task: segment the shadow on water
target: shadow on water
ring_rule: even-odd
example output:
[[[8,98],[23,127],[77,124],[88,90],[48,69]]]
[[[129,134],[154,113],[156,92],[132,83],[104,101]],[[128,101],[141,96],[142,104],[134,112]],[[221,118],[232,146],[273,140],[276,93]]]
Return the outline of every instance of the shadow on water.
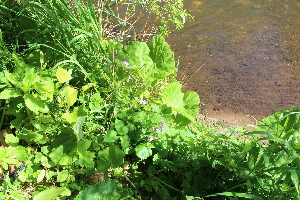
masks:
[[[205,0],[199,1],[185,0],[186,9],[191,11],[195,17],[194,21],[188,23],[183,30],[173,32],[167,39],[171,47],[175,52],[175,57],[180,59],[179,78],[185,85],[185,90],[194,90],[199,94],[202,104],[202,113],[214,118],[241,125],[255,122],[254,118],[245,116],[249,115],[259,120],[279,110],[300,106],[300,38],[299,34],[300,28],[300,2],[295,1],[263,0],[228,0],[225,4],[223,0]]]

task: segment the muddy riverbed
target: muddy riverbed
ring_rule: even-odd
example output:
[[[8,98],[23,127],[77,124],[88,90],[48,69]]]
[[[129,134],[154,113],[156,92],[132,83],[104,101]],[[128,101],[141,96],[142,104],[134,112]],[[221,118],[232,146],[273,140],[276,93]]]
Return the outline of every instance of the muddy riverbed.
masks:
[[[226,1],[220,0],[209,0],[197,1],[185,0],[186,9],[191,11],[195,17],[194,21],[188,23],[184,29],[179,31],[173,31],[167,39],[175,53],[175,57],[180,59],[179,80],[185,84],[185,90],[192,90],[197,92],[201,98],[202,107],[201,112],[210,117],[241,125],[249,123],[254,124],[256,120],[262,119],[278,110],[300,106],[300,39],[299,35],[300,29],[300,5],[297,1],[261,0],[230,0]]]

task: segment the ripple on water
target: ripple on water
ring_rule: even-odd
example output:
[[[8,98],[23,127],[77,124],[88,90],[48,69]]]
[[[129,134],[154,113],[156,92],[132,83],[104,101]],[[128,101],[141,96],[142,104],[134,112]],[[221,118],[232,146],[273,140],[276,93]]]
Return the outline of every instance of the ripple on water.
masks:
[[[202,105],[202,112],[217,119],[235,122],[242,120],[242,124],[254,121],[244,115],[250,115],[260,119],[281,109],[289,109],[300,105],[299,95],[300,77],[300,46],[299,31],[300,7],[293,1],[284,2],[275,0],[271,1],[257,0],[234,0],[225,2],[221,0],[203,0],[195,6],[195,1],[186,0],[187,10],[191,10],[195,16],[195,20],[191,22],[182,30],[173,32],[167,39],[175,53],[175,57],[180,57],[179,79],[185,83],[185,90],[194,90],[200,94]]]

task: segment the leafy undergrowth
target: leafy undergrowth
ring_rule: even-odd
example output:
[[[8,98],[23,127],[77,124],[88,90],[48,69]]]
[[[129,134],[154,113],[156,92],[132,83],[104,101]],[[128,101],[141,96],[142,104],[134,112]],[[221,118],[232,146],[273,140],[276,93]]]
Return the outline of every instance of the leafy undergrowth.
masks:
[[[200,101],[198,94],[192,91],[182,93],[182,84],[176,81],[177,70],[171,49],[162,36],[155,36],[150,43],[134,41],[129,45],[106,39],[102,34],[103,28],[99,22],[103,12],[96,12],[93,4],[74,0],[75,6],[69,6],[70,1],[26,1],[19,5],[17,1],[1,4],[0,9],[1,26],[0,49],[1,60],[0,85],[1,112],[0,157],[2,182],[0,193],[2,199],[120,199],[286,199],[299,198],[299,111],[281,111],[261,121],[255,132],[247,132],[241,127],[233,129],[230,135],[218,132],[201,121],[196,120]],[[102,5],[101,9],[114,17],[107,5]],[[259,144],[261,139],[269,141],[270,145],[264,147]],[[243,139],[248,135],[253,137],[251,141]],[[92,181],[97,175],[101,175],[99,180]]]

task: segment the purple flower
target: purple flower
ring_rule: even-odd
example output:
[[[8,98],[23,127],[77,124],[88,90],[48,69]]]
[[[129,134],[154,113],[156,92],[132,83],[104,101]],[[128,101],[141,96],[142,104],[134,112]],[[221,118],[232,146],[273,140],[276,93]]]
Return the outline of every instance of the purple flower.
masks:
[[[144,104],[145,105],[150,103],[146,100],[141,99],[139,103],[140,104]]]
[[[120,62],[126,66],[126,67],[130,67],[132,65],[126,61],[125,61]]]
[[[158,137],[148,136],[150,137],[146,140],[150,142],[156,140],[157,138]]]

